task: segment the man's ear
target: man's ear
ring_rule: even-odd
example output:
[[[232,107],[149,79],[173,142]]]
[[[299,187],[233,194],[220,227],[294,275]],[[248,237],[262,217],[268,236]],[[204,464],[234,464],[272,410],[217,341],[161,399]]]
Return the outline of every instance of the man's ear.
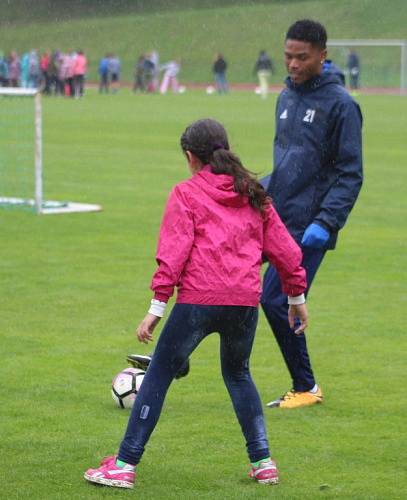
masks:
[[[186,152],[185,150],[185,153],[187,157],[189,163],[193,162],[195,157],[194,156],[188,149]]]

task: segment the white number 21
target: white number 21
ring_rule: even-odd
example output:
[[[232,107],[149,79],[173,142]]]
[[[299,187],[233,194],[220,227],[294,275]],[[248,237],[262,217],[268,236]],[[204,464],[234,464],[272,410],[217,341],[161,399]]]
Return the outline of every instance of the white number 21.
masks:
[[[311,109],[307,109],[306,112],[305,117],[304,115],[303,121],[306,122],[312,123],[315,115],[315,110]]]

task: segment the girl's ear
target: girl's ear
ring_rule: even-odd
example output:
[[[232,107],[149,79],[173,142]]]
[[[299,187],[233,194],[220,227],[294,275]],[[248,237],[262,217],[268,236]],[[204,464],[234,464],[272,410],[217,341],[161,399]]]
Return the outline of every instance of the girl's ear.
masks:
[[[190,170],[193,174],[199,171],[202,167],[202,163],[193,153],[188,150],[185,152]]]

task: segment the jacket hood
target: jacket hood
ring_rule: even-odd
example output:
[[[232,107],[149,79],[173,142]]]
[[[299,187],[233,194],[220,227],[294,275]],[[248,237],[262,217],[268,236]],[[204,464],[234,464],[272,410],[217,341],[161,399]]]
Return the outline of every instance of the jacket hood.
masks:
[[[193,176],[192,181],[198,184],[203,191],[214,200],[220,204],[236,208],[244,206],[248,204],[248,197],[240,194],[234,191],[234,181],[232,176],[224,174],[216,174],[212,173],[210,165],[205,165],[200,171]]]
[[[327,72],[311,78],[302,84],[300,85],[295,85],[292,81],[290,77],[286,78],[285,82],[288,88],[298,92],[309,92],[325,86],[333,84],[338,85],[338,79],[337,75]]]
[[[345,76],[341,68],[337,65],[331,60],[330,59],[326,59],[323,65],[323,72],[336,77],[337,81],[340,85],[345,86]]]

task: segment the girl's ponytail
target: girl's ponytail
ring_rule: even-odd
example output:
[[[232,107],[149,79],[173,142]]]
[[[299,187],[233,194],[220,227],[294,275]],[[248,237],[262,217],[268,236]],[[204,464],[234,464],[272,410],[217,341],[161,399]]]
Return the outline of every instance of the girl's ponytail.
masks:
[[[224,174],[231,175],[234,179],[234,188],[237,193],[248,196],[250,205],[262,213],[271,200],[264,189],[253,174],[243,166],[239,158],[230,150],[227,135],[223,126],[217,121],[210,119],[203,119],[195,122],[188,127],[181,137],[181,146],[184,152],[189,151],[195,155],[204,164],[211,164],[213,174]]]
[[[234,188],[237,193],[248,196],[249,202],[253,207],[263,213],[265,206],[271,201],[263,187],[257,180],[254,174],[252,173],[243,166],[238,156],[228,149],[219,149],[214,150],[210,164],[212,167],[212,172],[216,174],[226,174],[231,175],[234,179]]]

